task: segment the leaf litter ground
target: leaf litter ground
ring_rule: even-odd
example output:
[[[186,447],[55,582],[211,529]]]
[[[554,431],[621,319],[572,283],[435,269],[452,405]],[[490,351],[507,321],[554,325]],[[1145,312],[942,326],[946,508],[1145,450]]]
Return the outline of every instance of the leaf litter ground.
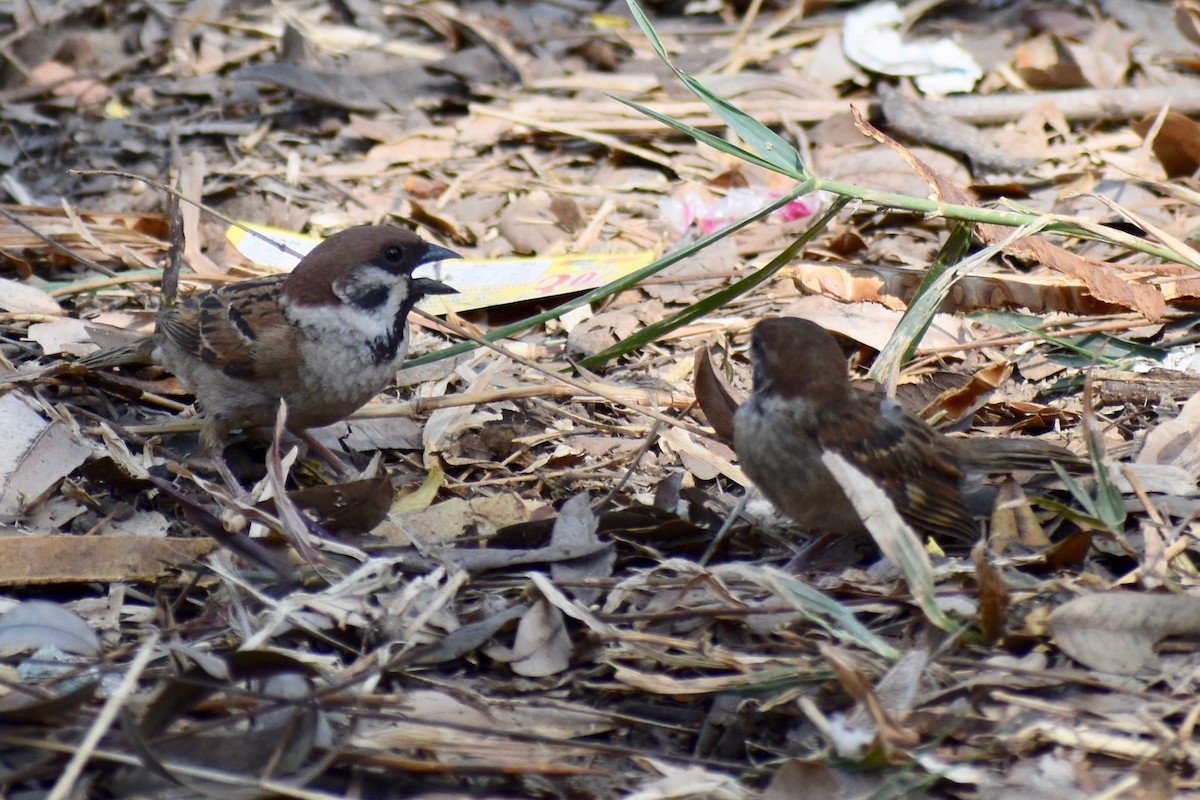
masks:
[[[183,193],[237,219],[323,234],[351,225],[400,219],[473,258],[672,250],[704,225],[791,188],[777,176],[691,142],[607,96],[611,92],[707,131],[724,132],[712,111],[669,77],[624,8],[584,4],[112,4],[67,1],[5,10],[3,188],[14,203],[0,210],[4,462],[0,640],[6,654],[0,710],[0,783],[14,796],[607,796],[1171,796],[1196,790],[1193,524],[1197,475],[1190,267],[1101,240],[1036,239],[961,276],[900,378],[897,395],[941,423],[993,435],[1043,435],[1082,451],[1103,449],[1119,494],[1004,482],[983,549],[891,565],[850,546],[797,574],[788,564],[810,541],[747,491],[719,419],[748,389],[747,331],[764,314],[805,315],[840,335],[862,368],[885,346],[948,231],[944,220],[851,205],[771,281],[597,371],[571,366],[729,285],[784,250],[813,220],[769,217],[624,291],[486,348],[418,364],[357,418],[322,434],[361,475],[332,485],[317,461],[259,437],[233,445],[228,459],[252,491],[242,497],[211,480],[195,452],[195,421],[178,383],[153,371],[90,376],[61,364],[125,330],[149,330],[169,237],[163,194],[105,169],[163,179],[169,163]],[[955,30],[987,64],[976,94],[943,102],[983,140],[958,136],[945,108],[875,91],[837,45],[847,10],[802,14],[767,2],[684,15],[667,3],[650,10],[673,63],[796,143],[823,177],[916,198],[1009,202],[1143,238],[1189,262],[1194,202],[1189,39],[1163,26],[1163,3],[1124,4],[1094,16],[982,11],[922,20],[922,36]],[[185,291],[262,273],[228,244],[225,224],[184,207]],[[415,355],[427,356],[558,302],[535,299],[443,320],[415,319]],[[878,101],[892,127],[870,139],[849,113]],[[1108,103],[1130,88],[1153,104],[1100,123]],[[977,231],[985,245],[1009,233]]]

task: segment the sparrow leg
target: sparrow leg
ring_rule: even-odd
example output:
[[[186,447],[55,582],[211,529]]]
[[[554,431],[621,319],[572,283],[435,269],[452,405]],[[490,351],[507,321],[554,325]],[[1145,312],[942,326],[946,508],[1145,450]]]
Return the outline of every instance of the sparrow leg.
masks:
[[[235,497],[245,497],[247,493],[230,469],[224,457],[226,443],[231,427],[228,419],[220,414],[210,414],[205,417],[201,425],[200,440],[203,451],[207,454],[213,468]]]
[[[317,439],[306,429],[295,434],[320,458],[328,464],[333,471],[335,479],[341,483],[358,477],[357,471],[347,465],[334,453]]]
[[[790,559],[783,569],[787,572],[795,574],[817,569],[823,569],[850,564],[857,564],[877,553],[868,535],[854,536],[847,536],[839,532],[830,532],[821,534],[808,542]]]
[[[225,416],[218,413],[212,413],[205,416],[202,422],[200,434],[200,443],[205,452],[211,454],[222,455],[227,442],[228,435],[231,429],[230,420]]]

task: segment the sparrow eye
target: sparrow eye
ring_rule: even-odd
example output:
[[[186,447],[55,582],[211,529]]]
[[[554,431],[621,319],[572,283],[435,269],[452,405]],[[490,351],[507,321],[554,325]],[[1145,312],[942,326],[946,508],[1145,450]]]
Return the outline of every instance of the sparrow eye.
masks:
[[[402,247],[395,244],[384,246],[382,253],[385,260],[391,263],[399,263],[402,259],[404,255],[404,251]]]

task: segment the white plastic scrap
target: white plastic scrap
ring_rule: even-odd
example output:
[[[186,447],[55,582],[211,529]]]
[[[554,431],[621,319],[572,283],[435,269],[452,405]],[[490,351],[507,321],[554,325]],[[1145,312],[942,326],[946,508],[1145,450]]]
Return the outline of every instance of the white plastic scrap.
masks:
[[[886,2],[868,5],[849,14],[844,25],[842,40],[845,56],[865,69],[882,74],[913,77],[918,88],[922,93],[939,95],[971,91],[983,74],[983,70],[971,55],[956,43],[946,38],[905,43],[899,33],[905,19],[897,4]]]

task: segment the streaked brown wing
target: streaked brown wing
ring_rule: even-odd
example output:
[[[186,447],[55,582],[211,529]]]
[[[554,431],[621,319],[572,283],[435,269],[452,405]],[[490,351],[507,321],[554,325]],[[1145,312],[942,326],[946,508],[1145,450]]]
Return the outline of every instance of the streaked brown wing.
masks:
[[[231,377],[254,380],[266,380],[275,376],[264,370],[263,359],[256,358],[256,350],[262,347],[264,340],[277,335],[287,324],[278,302],[279,285],[284,276],[269,276],[228,285],[193,295],[186,300],[161,312],[157,319],[160,332],[181,348]]]
[[[880,414],[868,403],[849,405],[821,435],[822,444],[841,453],[880,484],[892,499],[902,517],[919,532],[947,538],[972,541],[979,537],[979,528],[966,509],[960,486],[962,474],[940,436],[921,421],[907,414]],[[872,432],[865,439],[861,435],[865,429]]]

